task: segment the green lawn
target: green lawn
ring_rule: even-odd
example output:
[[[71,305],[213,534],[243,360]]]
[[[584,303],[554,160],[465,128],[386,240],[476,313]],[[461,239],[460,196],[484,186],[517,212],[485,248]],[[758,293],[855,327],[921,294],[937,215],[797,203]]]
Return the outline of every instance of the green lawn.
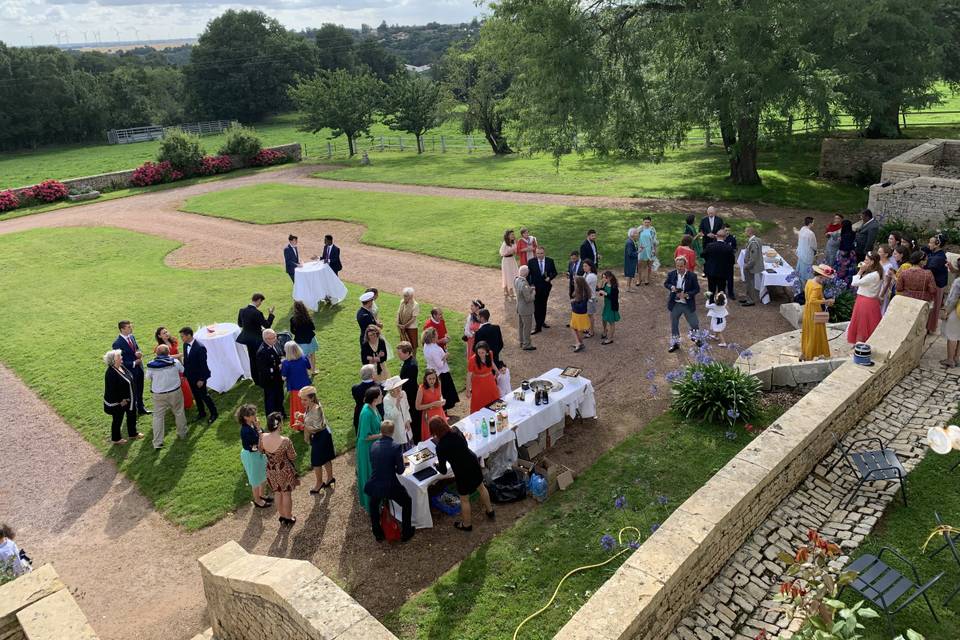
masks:
[[[944,456],[929,452],[926,457],[908,476],[908,506],[904,507],[898,494],[874,530],[854,553],[853,557],[866,553],[877,554],[883,546],[893,547],[917,565],[921,580],[925,582],[942,571],[947,572],[928,593],[940,622],[934,622],[922,598],[912,603],[893,618],[898,633],[904,633],[909,627],[924,635],[927,640],[956,640],[960,632],[960,595],[955,596],[948,607],[941,606],[943,601],[960,583],[960,568],[946,549],[934,558],[929,556],[944,543],[942,536],[937,536],[928,546],[926,554],[922,554],[921,547],[935,526],[934,511],[938,511],[946,524],[960,528],[960,494],[955,490],[959,471],[947,472],[960,456],[957,452]],[[885,640],[889,639],[883,619],[867,621],[868,640]],[[910,569],[891,556],[889,563],[909,575]],[[857,593],[848,590],[842,598],[851,604],[859,600]],[[888,555],[884,554],[884,561],[888,561]]]
[[[690,146],[670,151],[660,163],[590,156],[565,156],[557,168],[550,157],[517,155],[502,157],[480,154],[374,155],[369,166],[361,166],[357,160],[341,161],[345,169],[323,173],[321,177],[351,181],[370,181],[516,191],[605,196],[711,199],[758,202],[818,210],[852,212],[866,205],[867,193],[852,185],[816,180],[820,147],[807,144],[760,152],[760,166],[763,186],[742,187],[731,184],[726,178],[727,166],[723,148]]]
[[[274,184],[263,184],[205,194],[188,199],[181,209],[191,212],[262,224],[307,220],[330,219],[362,223],[368,227],[362,239],[369,244],[441,257],[482,266],[497,267],[501,264],[498,252],[504,229],[528,226],[556,261],[558,269],[564,268],[569,250],[578,249],[588,228],[598,230],[598,246],[604,266],[621,265],[627,228],[641,224],[644,212],[612,209],[515,204],[495,201],[429,196],[416,196]],[[684,216],[680,214],[652,214],[661,244],[661,260],[671,257],[684,227]],[[748,222],[739,219],[731,224],[736,232],[741,234]]]
[[[383,621],[399,637],[436,640],[455,639],[510,638],[517,624],[546,603],[561,577],[573,568],[602,561],[613,554],[602,549],[599,541],[605,533],[616,537],[621,527],[636,526],[645,540],[654,525],[664,521],[673,510],[734,456],[752,437],[740,426],[733,441],[725,437],[723,428],[700,424],[683,424],[668,411],[604,455],[565,492],[560,492],[479,549]],[[524,626],[521,637],[527,640],[550,638],[616,570],[626,555],[603,567],[577,574],[566,581],[556,601],[547,611]],[[769,425],[786,407],[768,409],[757,425]],[[614,504],[619,495],[627,498],[622,510]]]
[[[231,411],[243,401],[262,405],[262,391],[245,381],[226,395],[214,395],[222,418],[210,428],[194,426],[185,442],[176,440],[172,419],[168,418],[167,445],[159,455],[150,447],[150,422],[141,418],[140,427],[148,438],[116,450],[109,447],[109,418],[102,412],[103,356],[117,334],[116,321],[131,318],[141,347],[152,349],[154,328],[161,325],[174,329],[220,321],[235,321],[237,309],[246,304],[252,291],[261,290],[279,314],[274,326],[287,330],[290,304],[290,281],[280,266],[201,271],[173,269],[163,265],[163,257],[179,245],[171,241],[112,228],[40,230],[1,236],[0,307],[7,309],[5,338],[0,343],[0,358],[47,401],[92,444],[109,455],[169,519],[188,528],[204,527],[250,499],[239,457],[239,431]],[[363,287],[347,283],[350,295],[345,303],[315,314],[320,348],[315,382],[333,428],[336,447],[340,453],[353,446],[351,385],[358,380],[359,359],[354,301]],[[399,302],[396,296],[382,293],[380,306],[388,316]],[[451,359],[458,380],[462,380],[463,357]],[[302,455],[305,449],[301,434],[291,438]],[[452,326],[464,320],[457,313],[447,312]],[[309,458],[301,455],[301,470],[309,469]]]

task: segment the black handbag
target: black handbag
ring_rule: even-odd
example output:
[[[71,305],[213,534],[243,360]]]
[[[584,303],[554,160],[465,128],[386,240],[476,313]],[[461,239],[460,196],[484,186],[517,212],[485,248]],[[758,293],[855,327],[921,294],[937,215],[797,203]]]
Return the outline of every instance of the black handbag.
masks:
[[[486,484],[492,502],[500,504],[514,502],[525,499],[527,492],[527,486],[521,475],[512,469],[491,482]]]

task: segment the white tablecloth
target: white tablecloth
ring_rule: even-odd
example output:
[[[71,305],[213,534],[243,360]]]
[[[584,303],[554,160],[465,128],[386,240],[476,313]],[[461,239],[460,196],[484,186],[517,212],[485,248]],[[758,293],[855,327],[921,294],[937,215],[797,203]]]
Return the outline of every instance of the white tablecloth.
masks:
[[[763,304],[769,304],[770,297],[767,287],[776,286],[793,288],[793,283],[786,279],[796,270],[769,246],[763,246],[764,271],[755,275],[755,285],[758,290]],[[737,257],[742,281],[746,282],[746,276],[744,268],[746,250],[742,249]],[[768,256],[768,252],[775,252],[776,256]],[[778,264],[779,260],[783,264]]]
[[[236,342],[236,338],[240,332],[239,326],[234,323],[217,323],[214,327],[215,331],[211,334],[205,326],[198,327],[195,332],[195,339],[207,348],[207,359],[211,377],[207,382],[208,388],[221,393],[229,391],[241,377],[245,379],[252,379],[249,358],[246,346]]]
[[[454,425],[467,436],[469,448],[482,460],[502,447],[526,443],[538,437],[540,433],[562,420],[565,415],[589,418],[597,417],[592,383],[583,377],[569,378],[559,376],[563,369],[555,368],[537,378],[561,381],[564,389],[550,394],[550,404],[538,406],[534,404],[534,392],[527,392],[525,402],[514,400],[512,392],[504,397],[511,426],[509,430],[489,434],[486,438],[476,433],[476,427],[484,419],[490,424],[494,418],[494,413],[486,407],[465,417]],[[452,478],[452,472],[444,476],[438,474],[421,481],[415,478],[408,467],[399,478],[412,500],[412,524],[417,528],[429,528],[433,526],[428,493],[429,486],[438,480]],[[410,452],[425,448],[435,451],[435,446],[430,439],[415,446]],[[399,507],[393,502],[392,509],[398,520],[400,516]]]
[[[328,265],[319,261],[305,263],[303,267],[296,267],[293,290],[293,299],[302,301],[310,308],[315,311],[318,309],[319,303],[329,297],[332,304],[337,304],[347,297],[347,289]]]

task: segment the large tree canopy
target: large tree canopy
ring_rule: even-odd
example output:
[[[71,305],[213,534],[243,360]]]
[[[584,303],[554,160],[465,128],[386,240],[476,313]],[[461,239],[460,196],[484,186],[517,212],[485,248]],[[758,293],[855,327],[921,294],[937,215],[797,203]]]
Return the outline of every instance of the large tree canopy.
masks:
[[[297,75],[308,75],[316,69],[317,49],[303,37],[288,31],[276,20],[259,11],[227,11],[210,22],[192,52],[191,61],[185,70],[187,85],[194,99],[194,109],[201,117],[218,118],[234,118],[244,121],[257,121],[266,115],[290,108],[288,90]]]
[[[370,73],[353,73],[343,69],[331,71],[322,71],[312,78],[302,80],[289,91],[297,108],[301,113],[301,130],[316,133],[324,129],[331,129],[331,138],[347,135],[350,157],[356,153],[355,139],[358,135],[369,133],[376,112],[380,106],[380,96],[382,92],[382,83]]]
[[[416,137],[418,154],[423,152],[422,136],[425,132],[440,125],[447,117],[447,106],[444,93],[440,84],[424,76],[400,71],[392,78],[386,88],[383,110],[385,114],[384,121],[391,129],[411,133]]]

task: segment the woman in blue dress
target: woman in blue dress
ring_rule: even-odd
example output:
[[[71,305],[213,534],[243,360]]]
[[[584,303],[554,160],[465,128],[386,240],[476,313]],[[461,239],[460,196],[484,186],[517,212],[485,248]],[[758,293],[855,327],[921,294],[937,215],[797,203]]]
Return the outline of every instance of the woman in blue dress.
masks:
[[[281,374],[286,383],[286,388],[290,395],[290,425],[294,430],[303,431],[303,420],[304,408],[298,393],[300,389],[312,384],[310,375],[312,371],[309,359],[305,357],[301,348],[295,341],[291,340],[284,345],[285,357],[281,364]]]
[[[639,232],[638,228],[629,228],[624,250],[624,276],[627,283],[627,292],[633,292],[632,286],[635,276],[636,278],[639,250],[638,244]]]
[[[241,461],[252,491],[253,502],[257,508],[265,508],[273,502],[272,498],[263,496],[263,488],[266,481],[267,460],[260,447],[260,437],[261,433],[258,423],[256,404],[244,404],[237,410],[236,416],[240,425],[241,445]]]
[[[638,285],[641,281],[645,285],[649,285],[652,272],[652,264],[656,257],[658,246],[658,241],[656,231],[652,225],[652,218],[648,216],[643,219],[643,225],[640,230],[639,236],[638,271]]]

